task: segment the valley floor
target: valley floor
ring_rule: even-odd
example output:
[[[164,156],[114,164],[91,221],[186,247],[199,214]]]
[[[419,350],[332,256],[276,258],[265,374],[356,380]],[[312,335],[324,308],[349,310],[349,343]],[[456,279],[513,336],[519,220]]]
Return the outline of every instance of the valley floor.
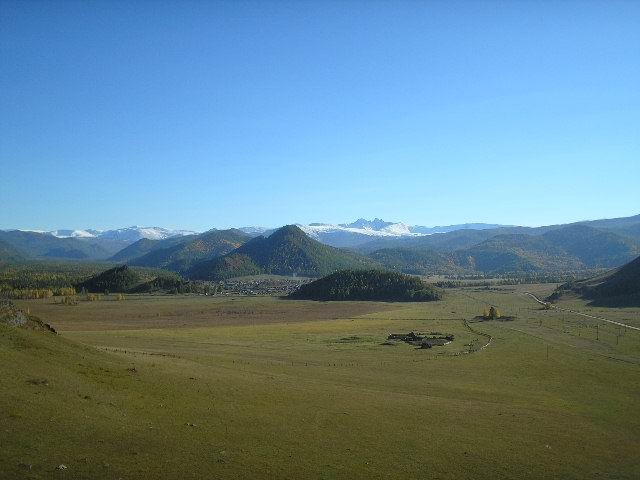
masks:
[[[124,301],[81,302],[78,306],[55,305],[51,300],[19,301],[19,305],[57,327],[59,336],[0,327],[0,469],[2,478],[172,479],[229,478],[351,479],[364,478],[499,478],[638,479],[640,466],[640,332],[553,310],[545,310],[523,292],[546,296],[554,285],[521,285],[508,287],[447,290],[445,300],[431,303],[321,302],[294,301],[263,297],[128,296]],[[453,334],[456,339],[449,345],[422,350],[407,344],[383,345],[389,334],[410,332]],[[632,325],[640,325],[640,309],[593,309],[575,299],[570,307]],[[512,321],[477,322],[473,319],[493,304],[504,314],[517,317]]]

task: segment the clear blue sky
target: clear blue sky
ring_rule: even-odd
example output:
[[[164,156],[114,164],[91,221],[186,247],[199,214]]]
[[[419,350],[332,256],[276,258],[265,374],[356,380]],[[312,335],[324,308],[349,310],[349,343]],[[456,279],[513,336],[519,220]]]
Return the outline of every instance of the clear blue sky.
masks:
[[[640,2],[480,2],[245,2],[1,1],[0,10],[0,228],[108,228],[138,224],[203,230],[213,227],[344,221],[373,216],[413,224],[432,225],[479,221],[535,225],[640,213]]]

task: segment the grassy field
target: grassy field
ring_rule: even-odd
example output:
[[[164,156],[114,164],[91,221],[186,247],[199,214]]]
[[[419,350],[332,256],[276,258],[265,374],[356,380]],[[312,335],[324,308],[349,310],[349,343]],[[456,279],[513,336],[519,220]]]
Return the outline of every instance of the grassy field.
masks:
[[[252,297],[227,298],[130,296],[124,301],[81,302],[78,306],[63,306],[40,300],[19,302],[21,307],[53,324],[62,334],[55,336],[0,327],[0,425],[0,468],[5,478],[230,478],[350,479],[359,478],[570,478],[633,479],[640,475],[640,333],[601,322],[542,308],[522,292],[529,291],[544,297],[555,285],[521,285],[510,287],[447,290],[446,300],[426,304],[357,302],[327,303]],[[425,350],[406,345],[382,345],[389,333],[413,331],[455,334],[452,344]],[[468,323],[488,305],[497,305],[504,315],[515,315],[517,320]],[[599,309],[602,316],[631,324],[640,323],[640,310]],[[588,311],[586,304],[571,300],[572,308]]]

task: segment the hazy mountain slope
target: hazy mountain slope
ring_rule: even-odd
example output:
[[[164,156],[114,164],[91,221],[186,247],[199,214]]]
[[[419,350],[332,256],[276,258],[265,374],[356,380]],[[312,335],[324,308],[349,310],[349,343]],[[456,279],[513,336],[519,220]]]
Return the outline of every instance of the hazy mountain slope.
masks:
[[[77,238],[60,238],[47,234],[42,233],[13,230],[14,231],[0,231],[0,240],[10,245],[24,254],[25,257],[32,258],[53,258],[83,260],[88,259],[106,259],[109,255],[109,251],[99,245],[92,242]]]
[[[186,241],[181,241],[164,248],[154,249],[140,257],[132,259],[128,263],[132,265],[162,268],[178,272],[185,272],[193,265],[202,260],[207,260],[224,255],[234,250],[246,242],[250,237],[239,230],[231,229],[229,230],[213,230],[197,236],[187,237]]]
[[[500,229],[474,230],[467,229],[444,233],[440,233],[423,236],[407,238],[378,238],[361,245],[353,250],[363,253],[370,253],[377,250],[393,248],[434,250],[444,252],[450,252],[471,247],[501,233]]]
[[[640,242],[640,223],[626,227],[621,228],[609,229],[613,232],[634,240]]]
[[[587,267],[614,267],[626,263],[640,254],[640,246],[637,242],[612,232],[604,231],[585,225],[572,225],[545,233],[543,237],[552,244],[562,249],[569,254],[577,258]]]
[[[129,241],[123,240],[100,238],[78,238],[79,241],[92,245],[94,245],[105,252],[105,256],[104,256],[99,259],[106,259],[112,256],[126,247],[131,244]]]
[[[328,274],[340,269],[364,267],[377,265],[374,261],[356,254],[325,245],[309,237],[297,226],[291,225],[280,228],[268,237],[256,237],[225,256],[196,264],[189,272],[190,278],[216,280],[249,274],[266,273],[285,275],[318,276]]]
[[[576,224],[589,226],[591,227],[603,229],[622,229],[620,230],[631,228],[635,226],[640,225],[640,214],[628,217],[621,217],[609,219],[604,219],[576,222]]]
[[[156,240],[144,238],[140,239],[124,248],[108,259],[111,261],[118,262],[126,262],[143,256],[152,251],[170,247],[187,241],[195,237],[196,236],[176,236],[161,240]]]
[[[133,243],[141,239],[160,240],[174,238],[179,238],[186,235],[196,233],[184,230],[171,230],[158,227],[141,227],[133,226],[119,229],[100,231],[102,230],[88,229],[83,230],[77,229],[60,229],[46,232],[42,231],[23,231],[23,233],[28,233],[44,235],[60,239],[81,241],[95,250],[96,253],[90,253],[88,258],[97,259],[105,259],[115,255],[122,250]],[[77,258],[69,255],[60,258]],[[114,261],[122,261],[121,257]],[[79,247],[82,249],[88,247]]]
[[[18,249],[9,244],[5,242],[0,240],[0,262],[10,262],[19,261],[25,259]]]
[[[446,233],[461,230],[482,230],[502,228],[507,228],[508,226],[498,224],[476,223],[467,223],[465,224],[461,224],[431,227],[419,226],[411,226],[409,230],[413,233],[431,234],[440,233]]]
[[[162,248],[157,246],[161,241],[143,238],[127,246],[116,253],[116,254],[109,258],[110,261],[119,262],[125,262],[142,256],[157,248]]]

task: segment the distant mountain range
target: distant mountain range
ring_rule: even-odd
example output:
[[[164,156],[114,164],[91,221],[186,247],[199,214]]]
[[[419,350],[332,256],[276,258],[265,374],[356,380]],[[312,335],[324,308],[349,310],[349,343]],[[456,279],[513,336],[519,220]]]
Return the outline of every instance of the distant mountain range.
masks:
[[[116,262],[127,261],[130,265],[163,268],[184,274],[195,264],[201,261],[209,260],[224,255],[233,251],[252,238],[238,229],[231,229],[227,230],[212,230],[199,235],[193,235],[156,240],[142,239],[119,252],[109,260]]]
[[[261,236],[253,238],[228,254],[206,261],[196,263],[188,272],[189,278],[207,280],[222,280],[228,278],[265,273],[283,275],[294,275],[314,277],[325,275],[341,269],[374,267],[379,265],[367,257],[323,244],[305,234],[298,226],[290,225],[277,230],[267,237]]]
[[[475,223],[432,227],[408,225],[400,222],[390,222],[377,218],[370,220],[361,218],[351,223],[338,224],[318,223],[312,223],[307,225],[297,224],[295,225],[311,237],[330,246],[351,248],[360,246],[378,238],[394,239],[398,238],[417,237],[460,230],[474,229],[479,230],[503,227],[503,225],[495,224]],[[265,235],[272,233],[275,229],[263,227],[241,227],[240,230],[252,236]]]
[[[528,229],[526,234],[520,229],[506,228],[478,231],[457,231],[416,239],[391,242],[375,241],[362,247],[359,252],[375,259],[388,268],[414,274],[463,274],[480,273],[487,274],[563,272],[615,267],[623,264],[640,255],[640,238],[581,224],[574,224],[552,228]]]
[[[351,223],[335,225],[326,224],[296,225],[276,230],[257,227],[210,231],[198,234],[190,231],[132,227],[97,233],[93,230],[44,232],[0,231],[0,262],[40,259],[101,260],[138,266],[162,268],[195,278],[222,279],[236,274],[281,273],[313,276],[331,272],[333,268],[379,267],[414,274],[495,274],[574,271],[617,267],[640,255],[640,214],[632,217],[590,221],[540,227],[499,226],[488,224],[470,224],[442,227],[413,227],[400,223],[360,219]]]
[[[298,225],[305,233],[323,243],[337,247],[356,247],[367,243],[376,238],[391,239],[423,236],[465,229],[472,229],[481,230],[501,227],[501,225],[489,224],[470,224],[435,227],[413,226],[397,222],[389,222],[376,218],[372,221],[361,218],[352,223],[342,224],[334,224],[314,223],[307,225]]]
[[[86,229],[61,229],[48,231],[36,230],[10,230],[0,231],[0,239],[17,250],[11,253],[0,251],[0,261],[16,260],[20,258],[91,260],[106,260],[113,257],[113,261],[129,260],[140,255],[136,253],[146,253],[157,246],[152,242],[170,239],[176,239],[175,243],[180,243],[181,237],[192,237],[200,234],[190,230],[174,230],[158,227],[144,227],[133,226],[108,230]],[[297,225],[306,233],[313,238],[325,244],[337,247],[358,247],[377,238],[399,238],[421,236],[433,233],[472,228],[480,229],[497,227],[489,224],[471,224],[436,227],[409,226],[396,222],[387,222],[376,218],[372,221],[361,219],[351,223],[337,225],[316,223],[308,225]],[[252,237],[263,235],[267,236],[277,229],[273,228],[248,226],[236,230]],[[150,240],[135,246],[136,251],[127,251],[118,256],[116,254],[139,240]],[[172,242],[162,245],[163,248],[171,246]]]
[[[129,241],[133,242],[143,238],[155,240],[165,239],[171,237],[196,234],[197,232],[186,230],[173,230],[157,227],[144,227],[132,226],[123,228],[110,230],[97,230],[93,229],[77,230],[62,229],[50,231],[35,231],[38,233],[48,234],[60,238],[95,238],[111,240]]]
[[[133,226],[124,228],[104,231],[90,229],[82,230],[67,230],[63,229],[50,231],[11,230],[0,231],[0,241],[13,247],[20,256],[26,259],[61,259],[84,260],[105,260],[135,242],[142,239],[157,240],[180,237],[197,233],[185,230],[172,230],[156,227],[141,227]],[[0,261],[7,261],[7,257],[0,252]]]

